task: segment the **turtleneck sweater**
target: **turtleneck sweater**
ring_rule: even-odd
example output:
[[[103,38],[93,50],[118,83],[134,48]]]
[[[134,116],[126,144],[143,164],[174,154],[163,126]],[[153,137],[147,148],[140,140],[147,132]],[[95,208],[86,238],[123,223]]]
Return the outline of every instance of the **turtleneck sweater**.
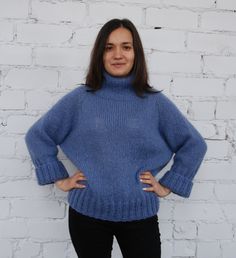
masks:
[[[87,180],[81,181],[87,186],[82,189],[71,189],[68,193],[68,202],[70,206],[82,214],[99,219],[111,221],[129,221],[143,219],[157,214],[159,207],[159,198],[156,193],[143,190],[143,187],[151,187],[151,185],[140,182],[139,175],[145,171],[150,171],[154,177],[162,170],[173,157],[173,163],[171,167],[159,180],[160,184],[170,189],[173,193],[183,197],[189,197],[192,189],[194,177],[202,162],[207,149],[207,145],[202,136],[171,100],[161,92],[155,93],[145,93],[145,98],[141,98],[135,94],[132,82],[133,74],[125,77],[116,77],[104,72],[104,78],[101,89],[94,92],[88,91],[89,87],[81,84],[60,99],[27,130],[25,140],[32,162],[35,168],[36,176],[39,185],[52,184],[58,180],[68,178],[69,174],[62,162],[58,157],[58,146],[79,171],[83,172]]]

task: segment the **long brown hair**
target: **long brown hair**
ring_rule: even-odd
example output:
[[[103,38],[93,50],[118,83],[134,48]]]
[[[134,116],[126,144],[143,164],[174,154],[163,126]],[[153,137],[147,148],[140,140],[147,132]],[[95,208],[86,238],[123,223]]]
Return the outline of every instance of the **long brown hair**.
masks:
[[[156,90],[148,84],[148,75],[146,62],[143,48],[141,40],[137,30],[133,23],[127,19],[112,19],[103,25],[98,34],[93,47],[90,58],[90,62],[88,70],[86,77],[86,84],[91,90],[87,91],[95,91],[101,89],[102,87],[104,65],[103,62],[103,56],[107,40],[111,32],[118,28],[123,27],[127,29],[131,32],[133,38],[133,42],[134,52],[135,58],[133,67],[131,71],[134,75],[134,79],[132,84],[136,93],[139,97],[143,97],[143,92],[153,93],[157,93],[161,91]]]

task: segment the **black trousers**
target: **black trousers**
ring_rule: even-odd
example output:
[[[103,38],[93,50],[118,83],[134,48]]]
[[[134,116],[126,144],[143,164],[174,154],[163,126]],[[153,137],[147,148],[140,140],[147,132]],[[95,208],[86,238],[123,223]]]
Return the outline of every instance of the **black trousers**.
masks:
[[[69,231],[72,243],[79,258],[111,258],[113,240],[113,236],[115,236],[119,245],[121,251],[124,258],[161,258],[161,243],[160,238],[158,216],[156,215],[145,219],[123,222],[107,221],[89,217],[82,214],[69,207]]]

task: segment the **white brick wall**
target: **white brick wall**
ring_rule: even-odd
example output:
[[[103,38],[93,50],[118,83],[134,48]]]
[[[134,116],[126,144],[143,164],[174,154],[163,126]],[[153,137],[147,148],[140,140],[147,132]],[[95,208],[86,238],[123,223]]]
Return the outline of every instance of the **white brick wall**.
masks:
[[[66,194],[52,185],[42,186],[37,185],[35,174],[24,141],[25,132],[56,100],[83,81],[89,61],[89,56],[97,33],[104,22],[111,18],[128,18],[135,23],[142,39],[148,63],[151,85],[158,89],[162,89],[173,100],[207,140],[208,151],[196,177],[191,197],[186,199],[173,195],[161,200],[159,215],[162,243],[162,258],[235,258],[236,248],[236,115],[236,78],[236,0],[128,0],[124,1],[110,0],[101,1],[89,0],[80,1],[70,0],[0,0],[0,225],[0,258],[26,258],[30,257],[41,258],[75,258],[76,254],[71,243],[68,230]],[[116,238],[113,245],[113,258],[122,258]],[[69,172],[74,172],[73,165],[59,152]],[[165,170],[170,167],[171,161]]]

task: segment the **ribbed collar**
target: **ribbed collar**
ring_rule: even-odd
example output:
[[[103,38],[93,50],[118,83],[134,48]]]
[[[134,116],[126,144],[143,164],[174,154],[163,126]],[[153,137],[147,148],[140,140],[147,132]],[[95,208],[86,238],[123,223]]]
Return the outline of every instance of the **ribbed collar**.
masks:
[[[118,100],[127,100],[136,95],[132,84],[135,75],[131,74],[123,77],[116,77],[111,75],[104,70],[103,71],[103,75],[104,79],[102,84],[102,88],[96,91],[96,95],[106,98]]]

